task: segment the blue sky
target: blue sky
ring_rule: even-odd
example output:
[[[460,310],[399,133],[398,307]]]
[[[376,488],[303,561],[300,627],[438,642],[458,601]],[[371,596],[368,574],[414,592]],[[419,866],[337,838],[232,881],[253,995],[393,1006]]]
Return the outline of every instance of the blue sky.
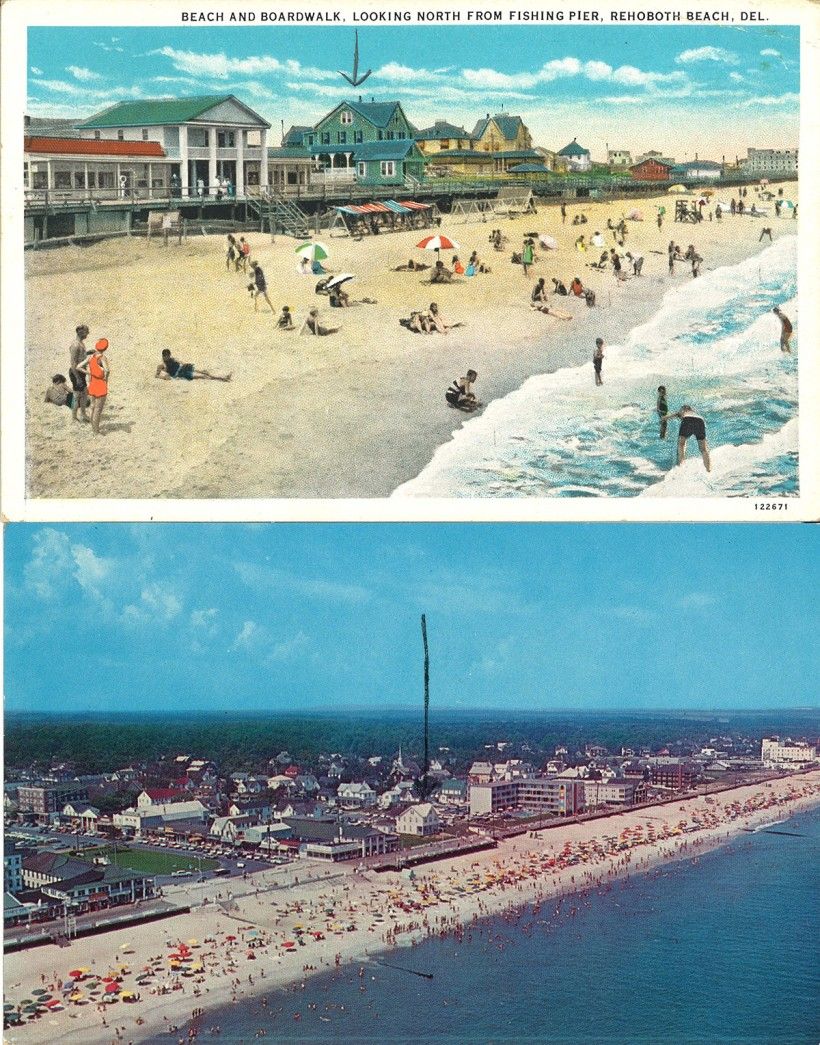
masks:
[[[441,117],[471,129],[486,112],[507,111],[523,115],[538,145],[559,149],[575,136],[600,159],[607,145],[639,152],[653,148],[680,158],[744,155],[747,147],[793,147],[798,137],[799,35],[798,27],[643,27],[611,25],[593,28],[496,26],[491,28],[407,26],[360,29],[361,68],[374,70],[361,91],[380,100],[400,98],[411,121],[422,127]],[[118,99],[208,93],[234,93],[271,122],[277,139],[282,123],[313,123],[353,91],[335,72],[352,66],[353,28],[222,27],[162,28],[35,27],[29,30],[28,81],[30,115],[88,116]]]
[[[715,708],[754,709],[816,705],[818,559],[813,528],[697,525],[130,525],[122,524],[47,526],[16,524],[5,526],[6,701],[8,710],[211,710],[388,709],[419,703],[421,662],[419,614],[427,612],[431,643],[432,698],[436,707],[562,709]]]

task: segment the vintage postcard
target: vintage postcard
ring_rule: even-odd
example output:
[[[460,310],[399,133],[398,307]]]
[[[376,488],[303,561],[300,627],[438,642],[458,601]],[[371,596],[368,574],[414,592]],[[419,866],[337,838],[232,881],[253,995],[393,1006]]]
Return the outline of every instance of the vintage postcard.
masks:
[[[480,10],[467,4],[318,10],[306,6],[65,3],[59,7],[11,0],[3,9],[3,194],[4,508],[11,518],[246,518],[807,519],[817,515],[816,361],[799,349],[817,338],[813,295],[799,299],[799,277],[811,283],[817,271],[816,214],[798,190],[799,156],[812,167],[817,117],[799,99],[814,96],[817,10],[810,4],[729,5],[722,14],[698,3],[650,13],[641,6]]]
[[[419,1045],[432,1042],[573,1045],[807,1043],[817,1040],[816,976],[805,950],[817,922],[815,861],[820,834],[817,597],[820,568],[814,527],[461,524],[74,525],[17,523],[6,527],[4,1039],[10,1045],[176,1045],[180,1042]]]

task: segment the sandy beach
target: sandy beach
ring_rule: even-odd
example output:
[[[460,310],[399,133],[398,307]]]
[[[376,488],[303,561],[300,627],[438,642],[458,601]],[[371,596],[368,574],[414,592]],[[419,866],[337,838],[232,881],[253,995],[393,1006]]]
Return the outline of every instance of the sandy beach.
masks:
[[[643,871],[661,862],[692,856],[722,844],[741,831],[785,818],[820,802],[820,770],[809,773],[580,824],[574,823],[500,842],[496,849],[423,866],[413,874],[359,872],[348,866],[324,867],[299,863],[289,873],[295,879],[284,889],[280,872],[262,872],[241,883],[230,883],[237,893],[230,902],[215,898],[229,883],[212,881],[200,892],[190,888],[191,912],[165,921],[73,941],[69,947],[44,946],[5,957],[6,999],[19,1000],[38,989],[64,999],[65,1008],[44,1014],[24,1027],[7,1030],[5,1040],[12,1043],[140,1041],[178,1026],[180,1038],[188,1031],[193,1010],[203,1010],[194,1022],[205,1032],[210,1026],[209,1013],[218,1006],[276,994],[288,985],[309,983],[309,975],[352,962],[359,963],[432,934],[456,933],[473,919],[558,895],[599,886],[616,877]],[[101,1005],[108,973],[120,975],[119,989],[139,992],[140,1000]],[[75,969],[88,971],[72,991],[63,992],[61,982]],[[214,897],[203,905],[201,899],[210,892]]]
[[[471,224],[443,217],[441,230],[457,241],[462,262],[475,250],[492,271],[446,285],[425,286],[426,273],[388,271],[407,260],[432,261],[436,256],[415,249],[419,231],[371,236],[359,241],[320,234],[330,248],[329,269],[357,277],[349,286],[351,301],[370,298],[379,302],[335,310],[313,290],[317,279],[298,274],[294,239],[249,233],[252,255],[263,266],[274,308],[290,305],[299,327],[309,308],[319,306],[323,324],[343,327],[335,336],[318,337],[280,331],[263,300],[255,313],[245,274],[225,270],[224,236],[192,236],[179,247],[136,238],[26,253],[26,338],[27,482],[29,496],[75,498],[384,497],[417,474],[465,418],[444,403],[444,389],[471,366],[480,373],[475,391],[485,403],[514,391],[530,376],[589,360],[597,335],[614,344],[653,314],[669,286],[693,283],[688,264],[679,263],[674,278],[667,275],[666,247],[672,237],[684,250],[692,242],[704,259],[703,272],[740,261],[769,244],[757,242],[762,225],[771,225],[774,238],[795,234],[798,221],[739,217],[695,224],[673,224],[674,196],[664,195],[635,204],[630,201],[571,203],[563,226],[558,205],[542,206],[538,214]],[[42,401],[51,376],[68,372],[68,347],[80,322],[90,326],[89,344],[108,337],[111,377],[101,436],[94,438],[88,425],[72,422],[69,410]],[[589,269],[602,250],[575,251],[575,237],[600,230],[608,248],[615,243],[606,219],[618,220],[637,205],[647,220],[630,222],[624,248],[645,255],[642,277],[618,285],[611,271]],[[551,302],[573,314],[569,323],[531,311],[530,295],[535,279],[559,277],[567,286],[576,275],[597,294],[595,309],[579,298],[552,297]],[[232,381],[160,381],[153,376],[164,347],[180,360],[217,374],[233,373]],[[446,321],[465,325],[446,334],[415,335],[398,324],[413,309],[425,309],[436,300]],[[529,232],[547,233],[559,241],[556,251],[540,251],[528,276],[509,259]],[[508,240],[503,254],[494,252],[488,241],[491,228],[500,228]],[[655,224],[656,203],[667,207],[662,229]],[[573,227],[572,217],[583,210],[589,222]],[[788,184],[783,195],[797,201],[796,185]]]

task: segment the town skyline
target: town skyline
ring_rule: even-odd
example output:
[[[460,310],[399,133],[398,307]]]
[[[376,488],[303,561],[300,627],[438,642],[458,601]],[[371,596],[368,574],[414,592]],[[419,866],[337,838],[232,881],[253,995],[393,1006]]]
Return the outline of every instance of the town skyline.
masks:
[[[300,710],[368,708],[375,712],[417,706],[421,698],[420,612],[429,615],[433,700],[437,709],[525,707],[534,710],[793,708],[814,703],[806,682],[817,674],[811,607],[818,574],[807,530],[791,530],[786,543],[779,528],[551,526],[548,530],[510,526],[220,526],[120,525],[17,526],[6,533],[6,711],[61,709],[68,713],[124,709],[146,712]],[[93,649],[93,671],[78,670]]]
[[[743,156],[747,147],[794,147],[798,137],[799,29],[795,26],[707,29],[680,27],[535,30],[504,26],[488,30],[446,27],[436,29],[436,50],[431,61],[429,28],[362,29],[359,33],[362,66],[374,71],[362,88],[351,88],[336,70],[349,68],[353,44],[351,29],[276,30],[233,28],[161,29],[161,47],[156,29],[75,27],[29,29],[28,109],[31,116],[59,118],[91,116],[119,99],[234,93],[272,123],[270,145],[292,124],[312,125],[335,104],[358,97],[400,101],[416,128],[442,118],[470,129],[479,118],[502,111],[522,116],[537,144],[557,151],[575,137],[599,159],[609,146],[638,152],[656,148],[681,160]],[[65,61],[64,54],[82,55],[75,64]]]

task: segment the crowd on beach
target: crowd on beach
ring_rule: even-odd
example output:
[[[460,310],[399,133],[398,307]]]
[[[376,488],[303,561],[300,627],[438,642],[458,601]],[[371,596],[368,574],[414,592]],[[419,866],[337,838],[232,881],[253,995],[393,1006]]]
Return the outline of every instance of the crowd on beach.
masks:
[[[590,235],[581,230],[574,242],[578,264],[572,277],[538,275],[542,262],[558,245],[548,233],[527,232],[514,244],[500,227],[491,229],[486,239],[494,263],[482,257],[478,247],[453,252],[445,262],[439,249],[429,262],[412,258],[391,267],[390,272],[421,275],[424,285],[454,288],[454,293],[441,289],[446,300],[415,308],[398,322],[410,333],[424,337],[466,328],[465,320],[447,315],[458,297],[457,285],[471,279],[497,280],[504,260],[516,267],[530,284],[526,303],[531,310],[554,322],[567,323],[578,318],[577,304],[594,311],[606,303],[601,294],[612,294],[600,277],[611,272],[613,287],[628,293],[645,278],[663,279],[663,270],[651,256],[667,254],[666,274],[673,279],[683,265],[694,279],[700,276],[706,262],[695,241],[682,248],[675,237],[667,241],[666,250],[627,248],[632,222],[643,221],[643,214],[635,209],[611,215]],[[68,352],[68,373],[56,372],[45,392],[45,402],[69,407],[74,421],[89,422],[93,433],[100,434],[111,380],[111,344],[106,336],[91,339],[88,324],[79,324]],[[298,318],[291,304],[274,305],[270,283],[247,235],[230,233],[225,240],[224,265],[226,274],[241,278],[255,309],[275,317],[275,330],[324,337],[338,334],[343,326],[325,322],[317,305],[306,304],[304,315]],[[318,279],[312,290],[334,310],[345,311],[359,304],[377,304],[372,297],[353,301],[348,290],[353,273],[334,273],[325,267],[326,253],[306,250],[298,254],[298,275]],[[666,438],[669,420],[681,420],[678,436],[678,464],[685,459],[687,441],[694,435],[706,469],[711,468],[705,421],[694,405],[684,401],[678,409],[668,410],[667,390],[659,388],[656,403],[660,439]],[[695,224],[727,215],[736,216],[764,214],[754,201],[748,204],[749,189],[743,188],[726,204],[708,204],[705,194],[693,202],[677,200],[676,215]],[[232,381],[232,371],[218,373],[180,357],[175,349],[165,347],[156,362],[155,378],[167,381]],[[483,406],[476,393],[477,369],[471,365],[443,391],[446,405],[469,414]],[[593,338],[592,371],[596,388],[604,385],[604,337]],[[793,321],[778,307],[773,310],[780,325],[780,349],[790,355]],[[560,204],[560,221],[583,230],[590,224],[583,206],[572,215],[566,202]],[[784,217],[787,206],[796,217],[797,207],[790,202],[757,188],[758,195],[775,199],[775,216]],[[657,204],[657,224],[660,232],[666,218],[666,206]],[[771,229],[765,226],[761,233],[771,239]]]
[[[78,1019],[86,1029],[82,1040],[107,1041],[105,1034],[115,1032],[114,1042],[144,1038],[148,1016],[153,1031],[160,1029],[184,1042],[201,1034],[219,1034],[219,1025],[208,1022],[207,1006],[246,1003],[257,998],[268,1023],[281,1017],[299,1019],[316,1009],[315,1001],[293,1008],[282,989],[298,998],[306,991],[309,973],[335,970],[350,962],[360,964],[402,944],[414,945],[426,937],[451,935],[467,941],[478,918],[507,911],[516,918],[526,902],[542,903],[551,898],[583,896],[584,891],[723,842],[736,829],[758,824],[820,798],[820,782],[815,775],[691,800],[679,807],[668,805],[591,823],[594,833],[555,832],[538,824],[478,858],[466,856],[412,872],[382,876],[361,869],[273,895],[257,889],[247,906],[215,905],[203,940],[177,938],[173,921],[166,923],[164,948],[153,943],[151,952],[138,957],[131,943],[112,948],[109,958],[72,969],[41,972],[39,983],[7,983],[5,1023],[17,1031],[12,1041],[26,1041],[29,1027],[42,1042],[36,1025],[47,1017],[55,1040],[72,1029],[67,1020]],[[134,1010],[130,1028],[126,1008]]]

